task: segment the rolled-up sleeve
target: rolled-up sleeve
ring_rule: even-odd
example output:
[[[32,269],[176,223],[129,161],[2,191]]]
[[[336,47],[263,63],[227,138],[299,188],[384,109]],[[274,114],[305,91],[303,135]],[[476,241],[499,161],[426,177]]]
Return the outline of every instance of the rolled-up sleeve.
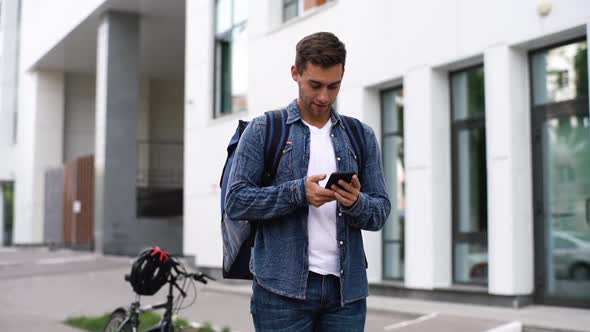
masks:
[[[298,179],[286,182],[276,186],[261,187],[261,181],[264,171],[264,142],[266,126],[265,116],[253,120],[244,131],[237,147],[229,178],[229,187],[226,197],[226,212],[229,218],[236,220],[257,220],[274,219],[294,212],[297,208],[308,204],[305,190],[304,179]]]

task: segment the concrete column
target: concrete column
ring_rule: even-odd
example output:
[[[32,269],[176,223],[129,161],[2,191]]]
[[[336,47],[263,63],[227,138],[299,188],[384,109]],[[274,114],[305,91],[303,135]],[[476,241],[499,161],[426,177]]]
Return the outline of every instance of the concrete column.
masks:
[[[406,193],[406,204],[405,243],[406,249],[405,284],[407,288],[430,289],[441,287],[448,287],[451,283],[452,252],[451,247],[452,232],[451,221],[450,142],[450,109],[448,72],[433,71],[430,67],[424,66],[412,70],[404,76],[404,114],[405,158],[407,182]]]
[[[185,65],[184,104],[184,191],[183,252],[194,256],[199,265],[221,267],[219,258],[222,254],[222,241],[218,227],[209,227],[211,220],[220,220],[221,216],[218,208],[208,208],[219,206],[220,196],[218,184],[214,185],[212,179],[218,179],[219,175],[214,175],[212,171],[218,171],[225,159],[223,145],[227,146],[227,138],[234,129],[238,119],[212,121],[214,93],[213,75],[214,71],[214,16],[215,0],[205,0],[203,1],[186,1]],[[213,167],[202,162],[204,154],[210,159],[220,161],[219,166]],[[247,28],[250,29],[250,21]]]
[[[122,253],[136,253],[133,237],[136,220],[137,120],[140,99],[139,62],[139,17],[134,14],[115,12],[107,12],[102,16],[98,30],[97,61],[97,76],[95,146],[95,241],[97,252],[117,254]]]
[[[15,244],[41,243],[43,239],[43,222],[45,185],[44,180],[46,170],[61,165],[63,156],[64,91],[64,74],[60,72],[40,72],[25,73],[21,76],[19,114],[19,151],[16,165],[20,165],[16,170],[14,240]]]
[[[533,290],[533,264],[534,258],[533,237],[531,147],[530,134],[530,111],[528,73],[528,64],[526,52],[517,51],[505,45],[498,45],[487,49],[484,53],[486,120],[487,171],[488,177],[488,239],[489,261],[489,293],[499,295],[522,295],[531,294]]]

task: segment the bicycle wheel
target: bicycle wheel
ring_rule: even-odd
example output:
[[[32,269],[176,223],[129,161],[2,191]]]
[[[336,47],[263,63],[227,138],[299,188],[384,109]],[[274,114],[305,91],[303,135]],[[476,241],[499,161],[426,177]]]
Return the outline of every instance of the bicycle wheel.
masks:
[[[126,318],[127,320],[127,315],[125,311],[121,310],[115,310],[111,315],[103,331],[104,332],[132,332],[132,328],[129,321],[125,322]],[[122,325],[124,323],[126,324]]]

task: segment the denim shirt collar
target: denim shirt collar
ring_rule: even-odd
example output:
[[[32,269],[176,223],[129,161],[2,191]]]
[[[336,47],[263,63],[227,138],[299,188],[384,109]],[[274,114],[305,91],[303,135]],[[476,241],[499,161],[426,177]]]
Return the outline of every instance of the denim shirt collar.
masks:
[[[301,119],[301,115],[298,107],[297,100],[298,99],[294,99],[287,107],[287,119],[286,124],[289,125]],[[331,116],[332,126],[338,125],[343,126],[340,120],[340,114],[336,111],[334,106],[332,104],[331,109]]]

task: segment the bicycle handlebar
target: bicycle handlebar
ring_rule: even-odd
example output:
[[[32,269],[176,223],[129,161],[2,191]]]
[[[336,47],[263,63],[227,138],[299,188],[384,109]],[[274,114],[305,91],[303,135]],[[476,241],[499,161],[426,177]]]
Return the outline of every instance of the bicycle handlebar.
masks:
[[[197,273],[192,273],[191,276],[194,280],[198,281],[204,284],[207,284],[207,279],[214,281],[216,280],[216,279],[206,274],[199,272]]]
[[[201,272],[193,273],[188,273],[178,270],[177,266],[181,264],[173,259],[173,264],[172,266],[175,272],[179,275],[183,276],[187,278],[191,278],[196,281],[206,284],[208,283],[207,279],[214,281],[216,280],[216,279],[208,275]]]
[[[172,266],[177,275],[183,276],[183,277],[195,280],[204,284],[208,283],[207,279],[214,281],[216,280],[216,279],[208,275],[201,272],[193,273],[188,273],[178,270],[177,266],[181,264],[173,260],[173,264]],[[183,291],[176,283],[173,278],[173,283],[179,291],[185,295]],[[125,274],[124,276],[124,280],[128,282],[130,282],[130,274]]]

